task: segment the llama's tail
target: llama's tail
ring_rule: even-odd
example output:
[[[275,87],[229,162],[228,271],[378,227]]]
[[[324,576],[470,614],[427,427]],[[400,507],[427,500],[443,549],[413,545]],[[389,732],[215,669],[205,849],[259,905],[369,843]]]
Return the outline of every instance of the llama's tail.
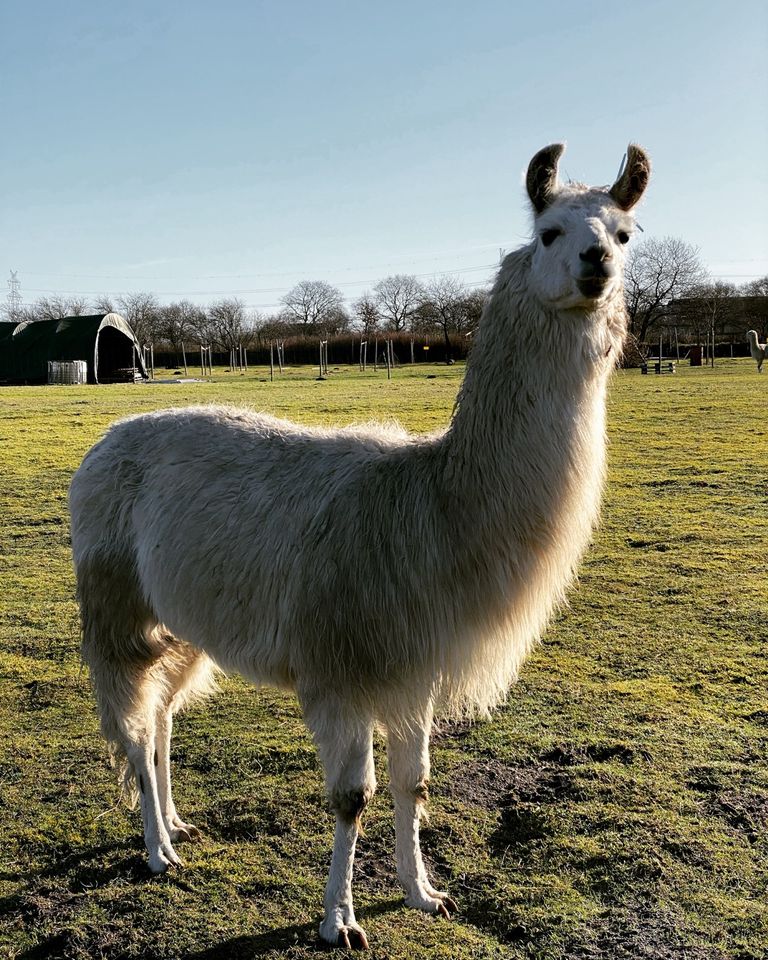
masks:
[[[132,576],[114,560],[97,562],[80,562],[76,569],[82,629],[81,656],[88,668],[98,710],[101,731],[107,742],[111,761],[116,766],[125,799],[133,806],[138,798],[137,783],[127,753],[127,745],[148,735],[155,708],[151,679],[157,655],[151,639],[152,619],[144,604],[139,601],[140,595]]]
[[[129,757],[140,747],[153,743],[160,715],[174,714],[192,702],[215,692],[218,669],[205,653],[172,636],[157,619],[143,598],[133,566],[112,555],[78,562],[76,568],[82,627],[82,659],[88,667],[98,709],[101,731],[107,742],[112,762],[117,768],[123,795],[129,805],[134,806],[138,798],[137,776]]]

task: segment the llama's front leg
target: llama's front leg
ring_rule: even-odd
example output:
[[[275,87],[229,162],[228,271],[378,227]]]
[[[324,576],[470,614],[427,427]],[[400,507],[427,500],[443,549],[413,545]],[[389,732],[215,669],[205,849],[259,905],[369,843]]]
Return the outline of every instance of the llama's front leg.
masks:
[[[367,949],[367,936],[356,920],[353,907],[352,884],[353,863],[361,815],[376,789],[372,748],[373,722],[350,713],[337,702],[324,702],[305,707],[305,717],[314,735],[325,771],[330,803],[336,817],[334,847],[324,901],[325,914],[319,930],[322,939],[331,944],[348,948]]]
[[[154,764],[155,762],[159,800],[162,818],[171,841],[187,840],[199,837],[201,832],[194,825],[184,822],[178,814],[172,797],[170,759],[170,750],[172,731],[172,711],[170,707],[161,707],[157,712]]]
[[[359,820],[349,814],[336,811],[336,824],[332,860],[324,900],[324,918],[320,926],[320,937],[329,944],[350,948],[368,949],[368,941],[364,929],[357,923],[354,912],[352,892],[352,875],[355,850],[359,829]]]
[[[429,881],[420,850],[419,831],[420,818],[426,802],[429,777],[429,735],[432,714],[402,733],[390,730],[388,734],[388,758],[391,790],[395,804],[396,853],[398,876],[406,894],[406,904],[427,912],[440,914],[446,918],[457,909],[455,902],[446,892],[436,890]]]

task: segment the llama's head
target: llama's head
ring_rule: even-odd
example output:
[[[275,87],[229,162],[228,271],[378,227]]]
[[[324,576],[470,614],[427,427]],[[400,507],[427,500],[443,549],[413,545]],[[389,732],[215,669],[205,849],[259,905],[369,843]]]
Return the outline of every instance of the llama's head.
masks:
[[[532,159],[527,171],[526,186],[534,211],[534,233],[531,279],[532,288],[542,302],[557,309],[594,310],[621,293],[626,250],[634,229],[633,209],[642,197],[650,177],[650,161],[643,149],[633,144],[628,147],[625,166],[613,186],[588,188],[582,184],[559,184],[557,172],[559,159],[564,150],[564,144],[553,144],[539,151]]]

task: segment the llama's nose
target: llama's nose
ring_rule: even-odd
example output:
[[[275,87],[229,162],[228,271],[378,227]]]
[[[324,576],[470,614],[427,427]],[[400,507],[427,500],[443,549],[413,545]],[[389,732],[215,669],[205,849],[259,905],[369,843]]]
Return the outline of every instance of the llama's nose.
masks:
[[[585,251],[579,254],[581,260],[594,265],[598,265],[604,261],[611,259],[611,253],[601,245],[597,244],[592,246]]]
[[[583,262],[582,273],[582,277],[604,277],[611,276],[613,270],[612,257],[610,251],[597,243],[579,254],[579,258]]]

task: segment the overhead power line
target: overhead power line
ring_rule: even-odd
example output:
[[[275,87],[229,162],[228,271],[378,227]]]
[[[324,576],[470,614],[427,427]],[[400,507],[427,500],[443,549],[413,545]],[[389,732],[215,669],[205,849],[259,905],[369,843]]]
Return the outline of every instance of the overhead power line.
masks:
[[[288,286],[261,288],[250,287],[238,289],[206,290],[162,291],[162,295],[169,296],[220,296],[244,294],[262,294],[287,292]],[[419,279],[425,279],[473,272],[494,270],[497,266],[497,262],[469,267],[451,269],[411,275]],[[112,291],[96,290],[62,290],[58,288],[43,288],[25,287],[29,292],[54,294],[58,295],[103,296],[110,295]],[[341,282],[332,285],[338,287],[354,287],[375,285],[382,277],[371,279]]]
[[[402,273],[406,265],[418,263],[432,263],[449,258],[457,258],[468,253],[476,254],[482,250],[496,250],[519,242],[519,238],[515,240],[477,245],[454,251],[443,251],[439,255],[429,256],[408,255],[381,263],[352,267],[297,269],[283,271],[234,273],[228,274],[205,274],[186,276],[119,274],[57,273],[25,270],[25,275],[52,277],[67,279],[88,279],[166,282],[191,282],[199,280],[222,280],[276,277],[317,277],[330,274],[364,271],[373,271],[380,273],[389,268],[399,268]],[[450,272],[446,269],[433,272],[440,273]],[[466,268],[454,268],[460,271]]]

